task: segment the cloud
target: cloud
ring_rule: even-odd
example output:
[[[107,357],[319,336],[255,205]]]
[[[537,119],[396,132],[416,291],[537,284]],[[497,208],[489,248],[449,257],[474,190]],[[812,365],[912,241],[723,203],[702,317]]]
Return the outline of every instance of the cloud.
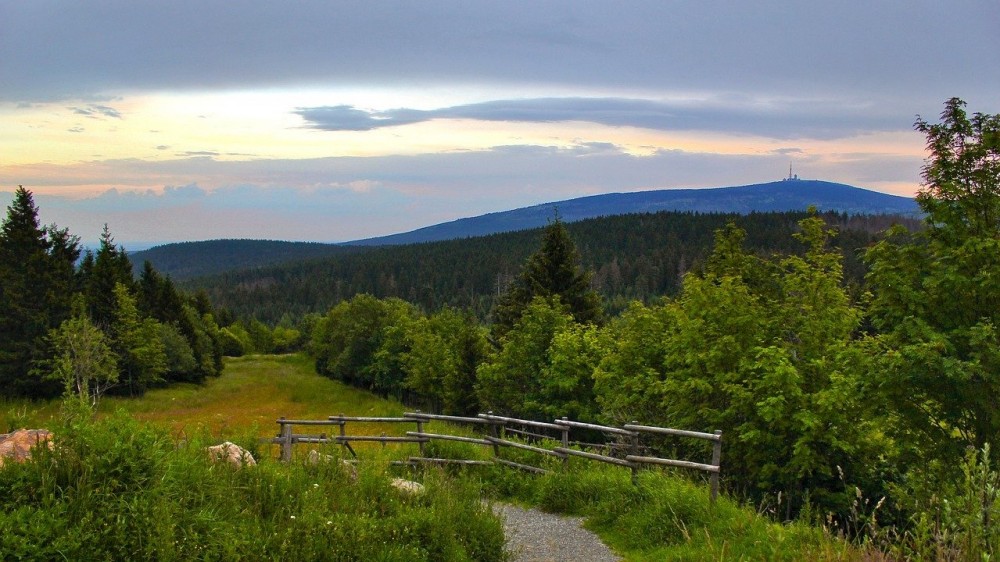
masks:
[[[325,84],[407,86],[470,84],[487,88],[500,85],[566,87],[591,92],[744,92],[773,95],[867,99],[880,104],[929,99],[934,105],[955,94],[989,103],[1000,86],[999,73],[988,72],[1000,47],[1000,6],[994,0],[906,3],[814,0],[716,4],[675,0],[638,0],[626,3],[561,0],[522,3],[449,1],[315,2],[288,6],[268,0],[247,0],[237,3],[174,0],[170,2],[82,3],[7,2],[0,23],[0,99],[18,101],[65,99],[112,99],[110,92],[221,90]]]
[[[104,117],[116,119],[122,119],[121,113],[117,110],[109,106],[95,104],[91,104],[83,107],[69,107],[70,111],[75,114],[97,119]]]
[[[869,132],[908,129],[912,116],[901,112],[872,112],[871,108],[827,100],[780,100],[768,103],[748,97],[675,102],[628,98],[594,98],[566,97],[499,100],[427,110],[404,108],[385,110],[366,110],[346,105],[297,108],[294,112],[305,120],[309,128],[328,131],[362,131],[401,126],[438,119],[467,119],[471,120],[544,123],[580,121],[615,127],[631,127],[669,131],[713,131],[784,138],[843,138]]]

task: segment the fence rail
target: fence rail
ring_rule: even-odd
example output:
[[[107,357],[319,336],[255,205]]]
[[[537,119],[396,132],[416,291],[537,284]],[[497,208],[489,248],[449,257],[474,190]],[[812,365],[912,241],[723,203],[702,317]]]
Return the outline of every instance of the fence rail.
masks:
[[[299,420],[279,418],[279,435],[262,441],[280,445],[282,461],[291,461],[293,444],[301,443],[339,444],[345,447],[356,460],[357,456],[351,442],[416,443],[420,454],[408,457],[407,464],[431,463],[435,464],[482,465],[498,464],[536,473],[549,473],[548,469],[502,458],[502,448],[512,448],[561,459],[565,470],[571,456],[630,468],[634,481],[641,466],[648,465],[667,466],[704,471],[710,473],[710,496],[713,503],[717,498],[721,468],[721,430],[710,433],[643,425],[634,422],[619,428],[570,420],[564,417],[551,423],[495,415],[491,412],[472,417],[450,416],[407,411],[402,417],[352,417],[341,414],[324,420]],[[713,441],[711,463],[704,463],[640,455],[640,439],[643,434],[669,435]],[[464,442],[493,448],[493,458],[488,460],[432,458],[426,455],[425,444],[435,440]],[[347,435],[346,428],[349,423],[415,424],[415,431],[406,431],[404,435]],[[607,455],[570,447],[584,445],[568,440],[572,429],[601,432],[627,443],[592,444],[603,450],[607,448]],[[488,434],[481,438],[424,431],[424,426],[434,421],[486,427]],[[339,434],[334,436],[293,433],[294,426],[337,426]],[[527,428],[558,433],[559,437],[528,431]],[[528,443],[507,439],[508,434],[527,438]],[[613,450],[625,450],[624,457],[611,456]],[[553,442],[555,446],[545,447],[546,442]]]

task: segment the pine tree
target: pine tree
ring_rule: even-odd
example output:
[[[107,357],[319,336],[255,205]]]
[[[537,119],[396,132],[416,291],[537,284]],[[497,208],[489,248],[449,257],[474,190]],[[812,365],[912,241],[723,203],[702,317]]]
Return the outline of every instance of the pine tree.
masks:
[[[0,230],[0,393],[34,396],[50,396],[58,393],[59,388],[32,371],[33,363],[45,354],[47,333],[69,316],[71,294],[74,284],[74,264],[79,255],[77,239],[54,226],[44,228],[39,224],[38,211],[30,192],[20,185]]]
[[[580,258],[576,248],[563,223],[558,216],[544,229],[541,247],[527,260],[521,272],[498,302],[493,311],[493,336],[496,344],[514,326],[535,297],[556,297],[567,309],[577,323],[598,323],[602,317],[602,306],[598,294],[590,288],[591,273],[582,271],[579,264]]]
[[[130,291],[133,286],[132,266],[123,247],[115,246],[114,240],[106,223],[101,235],[100,245],[88,274],[84,280],[86,297],[89,311],[92,319],[97,326],[106,331],[114,321],[116,305],[114,292],[116,284],[124,284]]]

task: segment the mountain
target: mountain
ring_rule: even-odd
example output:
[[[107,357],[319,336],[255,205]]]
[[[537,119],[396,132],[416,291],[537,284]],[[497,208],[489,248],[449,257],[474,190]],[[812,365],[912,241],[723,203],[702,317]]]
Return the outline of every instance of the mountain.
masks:
[[[787,179],[774,182],[733,187],[694,189],[676,189],[595,195],[457,220],[398,234],[355,241],[346,244],[364,246],[395,245],[448,240],[535,228],[546,225],[556,212],[565,223],[604,216],[665,211],[684,211],[704,213],[736,213],[802,211],[813,205],[820,210],[869,215],[888,214],[916,217],[921,212],[914,199],[882,193],[847,185],[817,180]]]
[[[571,223],[599,217],[672,211],[707,213],[732,213],[745,215],[755,212],[776,212],[803,211],[814,204],[819,210],[861,215],[892,215],[916,218],[920,210],[912,198],[890,195],[843,184],[814,180],[791,179],[775,182],[734,187],[695,189],[675,189],[589,196],[456,220],[404,233],[338,244],[252,240],[219,240],[166,244],[130,254],[137,273],[145,260],[149,260],[159,271],[180,280],[242,269],[253,269],[300,261],[338,256],[368,250],[375,246],[391,246],[462,239],[506,232],[523,231],[544,226],[557,213],[564,222]]]

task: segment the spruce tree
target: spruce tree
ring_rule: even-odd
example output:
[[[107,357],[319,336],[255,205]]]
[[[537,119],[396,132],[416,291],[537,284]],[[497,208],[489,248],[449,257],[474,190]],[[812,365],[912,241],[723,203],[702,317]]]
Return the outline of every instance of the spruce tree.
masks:
[[[101,237],[100,245],[87,276],[84,281],[87,304],[92,319],[97,326],[106,331],[114,321],[116,305],[114,291],[117,284],[122,284],[130,290],[133,286],[132,267],[124,248],[115,245],[114,240],[107,225],[105,225]]]
[[[596,323],[600,321],[603,313],[599,295],[590,287],[591,272],[581,270],[579,254],[565,226],[558,216],[544,229],[541,247],[527,260],[521,272],[497,303],[493,311],[493,336],[496,343],[514,326],[535,297],[556,297],[567,309],[577,323]]]
[[[47,333],[69,316],[71,294],[74,288],[74,264],[79,255],[77,239],[54,226],[42,227],[39,223],[37,210],[31,192],[19,185],[0,231],[0,393],[41,397],[58,394],[60,388],[33,372],[33,364],[45,355]]]

